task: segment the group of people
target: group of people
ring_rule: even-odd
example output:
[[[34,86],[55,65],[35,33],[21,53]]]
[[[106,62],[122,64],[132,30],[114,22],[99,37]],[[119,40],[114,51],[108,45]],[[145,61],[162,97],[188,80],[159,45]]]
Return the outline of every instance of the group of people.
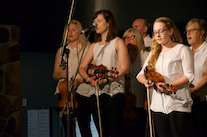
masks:
[[[207,42],[205,41],[207,30],[207,24],[205,20],[194,18],[187,23],[185,33],[190,47],[184,45],[179,31],[174,23],[167,17],[160,17],[155,20],[153,24],[153,32],[152,39],[148,33],[150,25],[148,21],[144,19],[137,19],[132,23],[132,27],[126,30],[122,38],[118,37],[118,32],[113,15],[109,10],[100,10],[95,13],[92,19],[98,25],[95,29],[93,43],[87,42],[85,34],[80,34],[83,29],[81,23],[76,20],[71,20],[69,24],[66,24],[63,35],[63,41],[68,27],[68,31],[66,41],[67,47],[70,51],[68,56],[63,57],[63,63],[68,60],[68,69],[66,70],[64,65],[60,65],[62,46],[58,49],[55,59],[53,77],[59,83],[65,80],[68,74],[69,79],[74,78],[74,88],[76,89],[75,98],[78,104],[75,114],[82,137],[92,137],[90,126],[91,113],[99,135],[105,137],[123,137],[127,136],[131,137],[136,136],[144,137],[146,133],[147,113],[147,106],[151,110],[154,128],[157,136],[162,137],[185,137],[193,135],[202,137],[206,136],[207,120],[206,116],[207,112],[207,47]],[[160,74],[163,80],[157,82],[152,79],[146,74],[148,71]],[[99,72],[101,76],[94,73],[89,73],[88,69],[98,69],[102,64],[107,71]],[[151,103],[147,105],[146,89],[150,87]],[[166,94],[167,89],[176,88],[176,94]],[[57,86],[55,94],[61,93]],[[96,68],[90,68],[91,63]],[[63,122],[66,126],[65,118]],[[192,121],[196,122],[192,126]]]

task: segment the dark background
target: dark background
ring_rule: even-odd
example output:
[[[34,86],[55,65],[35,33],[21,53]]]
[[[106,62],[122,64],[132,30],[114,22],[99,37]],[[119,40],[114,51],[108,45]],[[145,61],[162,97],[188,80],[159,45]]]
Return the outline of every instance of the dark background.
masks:
[[[0,25],[15,25],[20,27],[20,33],[21,57],[22,73],[21,71],[22,92],[21,97],[28,99],[28,106],[22,108],[23,121],[21,131],[23,137],[27,136],[27,110],[32,109],[36,109],[49,108],[51,111],[51,136],[57,136],[58,132],[56,131],[60,126],[57,124],[58,116],[55,110],[57,106],[57,98],[53,95],[57,82],[52,79],[53,66],[55,54],[59,46],[62,36],[63,28],[64,24],[68,22],[68,20],[71,4],[71,0],[38,0],[34,1],[28,0],[10,0],[8,1],[4,0],[0,2]],[[127,28],[131,27],[132,22],[137,18],[145,18],[152,24],[155,19],[161,16],[166,16],[170,18],[174,21],[181,33],[184,39],[184,43],[187,44],[183,33],[185,26],[188,21],[193,18],[202,18],[207,20],[207,0],[80,0],[75,2],[75,10],[72,18],[80,21],[85,29],[87,27],[92,23],[92,17],[96,10],[107,9],[111,10],[114,15],[120,37]],[[149,31],[153,31],[151,27]],[[91,41],[93,38],[90,38]]]
[[[26,52],[55,52],[61,40],[62,36],[63,27],[65,23],[67,23],[70,11],[71,4],[71,0],[38,0],[34,1],[22,0],[12,0],[8,1],[3,1],[0,5],[0,24],[13,24],[19,26],[21,29],[21,37],[20,41],[21,47],[21,51]],[[203,0],[80,0],[75,2],[75,10],[72,18],[79,20],[82,24],[84,28],[88,27],[92,22],[92,17],[95,11],[101,9],[107,9],[111,10],[114,15],[117,26],[121,36],[126,29],[130,27],[133,21],[137,18],[145,18],[152,24],[155,19],[161,16],[166,16],[172,19],[176,23],[182,34],[186,24],[190,19],[195,17],[207,19],[207,14],[206,9],[207,5],[207,1]],[[101,6],[97,6],[99,1]]]

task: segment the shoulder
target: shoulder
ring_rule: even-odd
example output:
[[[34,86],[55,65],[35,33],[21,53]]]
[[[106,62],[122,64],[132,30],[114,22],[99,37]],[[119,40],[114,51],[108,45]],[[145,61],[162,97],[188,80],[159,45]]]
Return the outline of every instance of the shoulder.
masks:
[[[179,43],[178,43],[175,48],[177,49],[184,50],[189,50],[190,52],[190,47],[186,45]]]
[[[95,42],[91,44],[88,48],[87,52],[93,52],[94,48],[94,47],[96,43]]]
[[[92,47],[92,50],[97,43],[93,42],[90,46],[89,48],[91,49]]]
[[[122,38],[118,37],[116,37],[115,40],[115,45],[114,43],[115,49],[119,49],[121,47],[125,47],[125,44]],[[113,38],[113,40],[114,40],[114,39]]]
[[[177,48],[176,51],[180,51],[178,53],[182,56],[180,57],[184,57],[188,58],[190,58],[188,57],[193,58],[193,53],[189,46],[182,44],[177,44],[176,47]]]
[[[60,47],[56,52],[56,57],[58,54],[59,56],[62,49],[62,47]]]
[[[115,44],[117,44],[124,43],[123,39],[119,37],[117,37],[112,40],[115,40]]]

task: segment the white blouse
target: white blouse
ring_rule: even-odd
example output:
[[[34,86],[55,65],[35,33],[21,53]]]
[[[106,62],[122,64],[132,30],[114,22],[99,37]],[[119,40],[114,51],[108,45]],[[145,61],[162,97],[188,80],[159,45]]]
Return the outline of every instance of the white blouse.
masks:
[[[69,61],[68,66],[68,78],[70,81],[72,77],[73,79],[75,75],[78,68],[79,61],[81,57],[82,53],[82,52],[79,53],[79,57],[77,54],[77,48],[72,49],[68,44],[66,48],[68,48],[70,50],[69,54],[68,63]],[[90,97],[91,93],[90,94],[91,85],[89,84],[83,83],[81,84],[80,84],[77,88],[76,92],[81,95],[83,96]],[[58,88],[58,84],[64,80],[65,79],[60,79],[58,82],[55,93],[53,94],[56,94],[60,92]],[[76,75],[76,79],[81,78],[80,74],[79,73]],[[83,58],[86,53],[88,49],[89,48],[86,48],[83,56]],[[78,48],[79,51],[81,47],[81,46],[79,43]],[[64,59],[66,61],[67,61],[66,56],[65,54]]]
[[[207,43],[205,40],[196,50],[194,54],[194,60],[195,76],[194,81],[192,83],[195,87],[207,74]],[[200,92],[196,92],[196,95],[199,96],[200,96],[201,101],[207,100],[205,99],[205,95],[207,95],[207,87],[205,86],[204,88],[200,88],[202,89],[198,91]],[[192,49],[192,45],[190,48]]]
[[[155,66],[156,72],[160,73],[164,79],[166,83],[170,83],[184,76],[188,77],[189,83],[194,79],[194,65],[193,54],[189,47],[186,46],[182,44],[178,44],[175,46],[170,50],[166,52],[161,52],[159,56]],[[193,102],[189,91],[189,84],[187,84],[176,88],[178,89],[175,94],[173,94],[167,95],[153,89],[152,95],[152,99],[150,108],[155,112],[161,112],[165,114],[168,114],[173,111],[190,112],[191,112],[191,107]],[[147,59],[144,64],[143,68],[142,69],[137,76],[137,79],[140,74],[144,74],[144,70],[148,64],[149,58],[151,55],[151,51]]]
[[[111,71],[112,67],[117,69],[118,71],[120,67],[119,59],[118,61],[118,55],[115,49],[115,43],[117,39],[118,38],[114,38],[114,39],[110,41],[110,42],[105,45],[99,45],[99,42],[96,43],[93,50],[93,59],[94,63],[98,66],[102,64],[102,65],[106,66],[109,71],[110,69]],[[106,84],[106,83],[98,87],[99,93],[100,95],[104,93],[110,95],[111,97],[116,94],[119,93],[124,93],[124,84],[125,78],[124,76],[120,76],[122,77],[116,79],[112,82],[109,82],[109,84]],[[97,94],[96,89],[93,85],[91,89],[91,94]]]

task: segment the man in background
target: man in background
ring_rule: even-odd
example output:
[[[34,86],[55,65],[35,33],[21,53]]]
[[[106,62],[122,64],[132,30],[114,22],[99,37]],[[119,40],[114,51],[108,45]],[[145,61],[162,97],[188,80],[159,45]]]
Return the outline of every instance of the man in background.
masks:
[[[138,29],[141,33],[142,34],[145,46],[146,47],[151,47],[152,43],[152,39],[148,33],[148,30],[150,26],[150,23],[145,19],[144,19],[138,18],[140,19],[136,19],[132,24],[132,27]]]

